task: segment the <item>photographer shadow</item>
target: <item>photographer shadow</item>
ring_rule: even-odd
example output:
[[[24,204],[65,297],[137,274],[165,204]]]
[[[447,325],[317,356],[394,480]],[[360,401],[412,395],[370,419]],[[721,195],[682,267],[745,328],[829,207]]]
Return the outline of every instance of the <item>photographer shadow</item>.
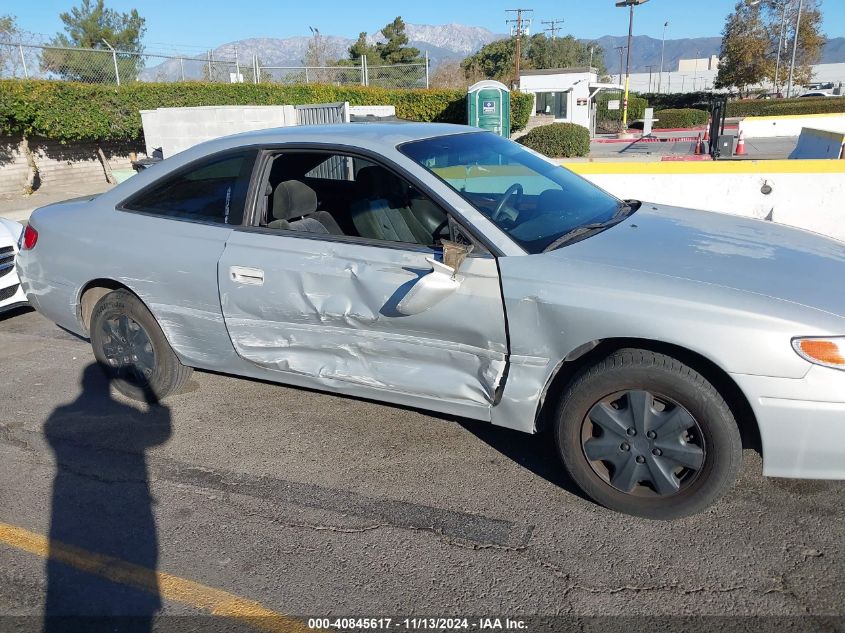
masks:
[[[53,486],[44,631],[151,631],[153,617],[161,607],[157,575],[158,541],[145,451],[168,441],[172,431],[171,412],[148,393],[146,408],[136,408],[112,399],[109,380],[99,366],[91,363],[83,372],[80,394],[72,403],[56,408],[43,425],[44,434],[54,453],[56,470]],[[103,555],[129,564],[125,585],[83,570],[86,561],[97,561]]]

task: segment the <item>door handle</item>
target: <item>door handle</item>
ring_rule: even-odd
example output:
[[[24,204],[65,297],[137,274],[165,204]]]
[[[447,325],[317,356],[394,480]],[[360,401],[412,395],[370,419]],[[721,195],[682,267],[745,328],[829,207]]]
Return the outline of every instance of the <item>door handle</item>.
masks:
[[[260,269],[247,267],[233,266],[230,269],[230,277],[233,282],[249,285],[263,285],[264,281],[264,271]]]

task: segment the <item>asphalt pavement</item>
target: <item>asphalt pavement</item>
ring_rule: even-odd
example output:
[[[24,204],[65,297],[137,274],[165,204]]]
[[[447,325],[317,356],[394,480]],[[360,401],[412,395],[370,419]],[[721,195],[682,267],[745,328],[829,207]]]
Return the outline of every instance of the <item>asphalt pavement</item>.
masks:
[[[840,630],[845,623],[845,483],[763,479],[760,456],[748,451],[737,487],[706,513],[667,524],[612,513],[581,497],[560,470],[548,436],[528,436],[479,423],[355,399],[197,371],[185,391],[159,406],[140,405],[111,392],[94,364],[89,344],[49,323],[34,311],[18,310],[0,320],[0,630],[39,630],[41,614],[108,612],[141,616],[137,630],[171,630],[175,622],[192,622],[199,629],[293,630],[310,617],[469,617],[472,629],[478,618],[552,616],[547,630],[674,630],[677,615],[708,617],[689,621],[684,630],[735,630]],[[592,628],[574,617],[613,616]]]

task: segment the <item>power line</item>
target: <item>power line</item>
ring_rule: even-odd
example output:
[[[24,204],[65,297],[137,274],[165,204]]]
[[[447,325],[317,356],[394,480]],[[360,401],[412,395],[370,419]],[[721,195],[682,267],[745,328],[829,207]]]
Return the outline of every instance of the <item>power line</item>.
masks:
[[[505,10],[507,14],[516,14],[516,18],[506,20],[506,24],[513,24],[512,30],[516,38],[515,63],[515,73],[514,82],[518,82],[520,77],[521,47],[521,41],[522,37],[530,26],[531,22],[531,18],[524,18],[522,14],[533,13],[533,9],[518,8]]]
[[[548,21],[542,21],[541,24],[545,25],[549,25],[549,28],[545,29],[545,32],[551,33],[551,39],[556,39],[557,33],[563,27],[557,26],[564,23],[564,19],[553,19]]]

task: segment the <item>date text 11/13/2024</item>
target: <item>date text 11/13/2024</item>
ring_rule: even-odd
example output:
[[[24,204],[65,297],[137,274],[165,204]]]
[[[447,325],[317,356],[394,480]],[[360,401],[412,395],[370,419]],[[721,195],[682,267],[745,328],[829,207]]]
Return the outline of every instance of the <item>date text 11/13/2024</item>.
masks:
[[[396,629],[405,630],[527,630],[527,623],[519,619],[489,617],[471,618],[394,618],[380,617],[364,618],[309,618],[307,624],[309,629],[362,630]]]

